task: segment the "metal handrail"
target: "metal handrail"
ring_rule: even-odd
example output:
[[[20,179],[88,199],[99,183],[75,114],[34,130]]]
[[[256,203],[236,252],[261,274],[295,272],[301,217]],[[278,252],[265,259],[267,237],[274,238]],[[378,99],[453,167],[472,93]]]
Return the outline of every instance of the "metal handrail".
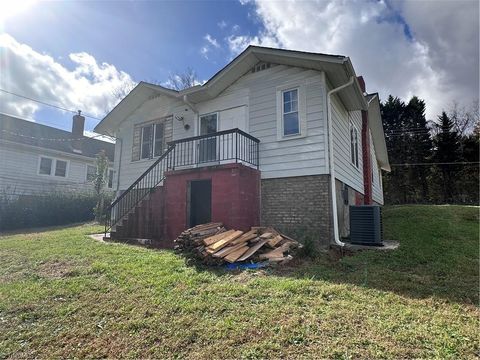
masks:
[[[121,220],[165,179],[167,171],[180,167],[232,161],[245,163],[259,168],[259,140],[237,128],[217,132],[210,134],[197,136],[176,140],[168,143],[168,148],[143,174],[105,209],[105,234]]]

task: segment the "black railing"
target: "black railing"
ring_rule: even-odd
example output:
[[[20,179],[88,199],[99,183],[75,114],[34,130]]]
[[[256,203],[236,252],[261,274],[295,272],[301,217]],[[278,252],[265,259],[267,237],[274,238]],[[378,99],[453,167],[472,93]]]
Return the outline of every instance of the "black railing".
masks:
[[[106,209],[105,234],[123,218],[164,180],[167,171],[197,165],[205,166],[237,162],[245,163],[258,168],[259,164],[259,140],[239,129],[231,129],[210,134],[197,136],[178,140],[168,143],[169,147],[145,172]]]
[[[213,133],[211,134],[203,135],[177,140],[169,143],[170,146],[174,146],[173,155],[173,168],[195,165],[209,165],[226,163],[234,161],[248,164],[258,168],[259,150],[259,140],[239,129],[233,129]]]

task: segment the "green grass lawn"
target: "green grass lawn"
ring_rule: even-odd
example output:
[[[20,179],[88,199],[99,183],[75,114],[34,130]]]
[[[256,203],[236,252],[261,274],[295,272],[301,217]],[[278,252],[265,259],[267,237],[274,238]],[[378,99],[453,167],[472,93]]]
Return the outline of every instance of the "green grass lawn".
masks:
[[[102,231],[99,226],[81,226],[0,237],[0,358],[102,357],[209,358],[407,358],[475,358],[479,352],[479,311],[478,307],[479,265],[479,208],[452,206],[402,206],[384,208],[385,238],[400,241],[400,249],[391,253],[365,252],[333,262],[326,255],[282,269],[234,273],[186,265],[185,259],[169,251],[160,251],[119,244],[106,244],[90,239],[86,234]]]

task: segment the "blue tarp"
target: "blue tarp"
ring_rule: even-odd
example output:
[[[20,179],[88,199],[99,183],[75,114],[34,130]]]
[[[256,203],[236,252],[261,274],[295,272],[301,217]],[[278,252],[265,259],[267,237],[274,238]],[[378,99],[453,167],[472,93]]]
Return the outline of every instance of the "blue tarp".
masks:
[[[249,269],[257,269],[269,266],[269,262],[249,263],[237,262],[235,263],[228,264],[223,267],[227,270]]]

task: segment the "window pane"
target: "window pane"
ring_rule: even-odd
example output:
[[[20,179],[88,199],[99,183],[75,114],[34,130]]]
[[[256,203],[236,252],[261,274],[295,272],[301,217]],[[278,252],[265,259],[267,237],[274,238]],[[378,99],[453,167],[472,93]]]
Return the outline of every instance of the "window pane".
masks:
[[[164,124],[162,123],[160,124],[156,124],[155,127],[154,156],[159,156],[163,153],[164,143]]]
[[[299,133],[299,129],[298,112],[294,112],[294,113],[285,114],[284,117],[284,135],[300,134]]]
[[[66,161],[58,160],[56,161],[55,176],[65,177],[66,175],[67,162]]]
[[[358,133],[356,129],[357,128],[354,128],[355,142],[355,164],[358,168],[359,163],[358,158]]]
[[[153,127],[154,126],[150,125],[142,128],[142,137],[141,158],[143,159],[147,159],[151,157],[152,140],[153,134]]]
[[[200,122],[200,135],[204,135],[213,133],[217,132],[217,114],[209,114],[211,115],[206,115],[201,117]]]
[[[293,101],[297,101],[297,96],[298,90],[296,89],[291,91],[290,90],[291,96],[291,100]]]
[[[283,94],[283,100],[284,104],[286,102],[290,102],[291,98],[290,97],[290,91],[285,91]]]
[[[51,174],[52,160],[53,159],[48,158],[44,158],[42,157],[40,161],[40,168],[39,172],[40,174],[49,175]]]
[[[96,168],[95,166],[87,165],[87,178],[86,178],[88,182],[94,181],[96,176]]]
[[[353,127],[350,127],[350,133],[351,151],[351,160],[352,164],[355,164],[355,154],[354,135],[354,131]]]
[[[284,113],[288,113],[292,111],[291,107],[291,103],[289,102],[285,102],[284,105]]]
[[[298,111],[298,101],[295,100],[291,102],[291,111]]]

